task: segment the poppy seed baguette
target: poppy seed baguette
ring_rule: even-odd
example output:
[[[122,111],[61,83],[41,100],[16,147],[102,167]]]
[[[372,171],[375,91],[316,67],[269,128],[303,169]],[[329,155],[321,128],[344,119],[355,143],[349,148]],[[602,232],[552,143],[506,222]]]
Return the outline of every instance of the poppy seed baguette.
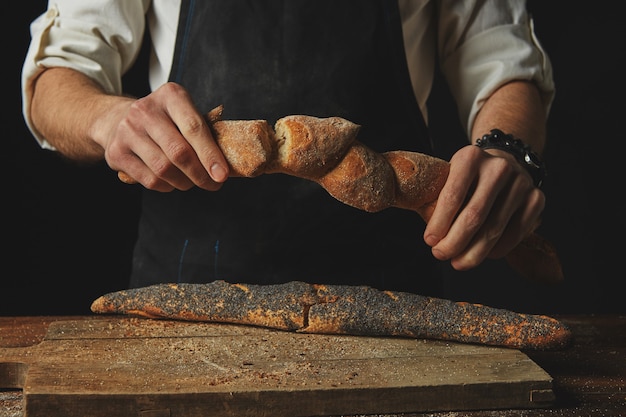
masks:
[[[309,284],[297,281],[272,285],[232,284],[220,280],[205,284],[159,284],[105,294],[94,301],[91,306],[93,313],[138,315],[143,317],[249,325],[307,333],[376,336],[394,336],[433,339],[524,349],[543,350],[564,348],[572,337],[569,329],[556,319],[547,316],[524,314],[477,304],[463,303],[404,292],[382,291],[366,286],[330,285]]]

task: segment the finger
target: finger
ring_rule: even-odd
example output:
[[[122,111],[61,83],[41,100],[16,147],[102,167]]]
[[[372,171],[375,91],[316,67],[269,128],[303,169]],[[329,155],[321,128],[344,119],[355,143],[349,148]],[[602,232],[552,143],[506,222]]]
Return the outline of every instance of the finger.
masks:
[[[186,190],[190,189],[194,184],[189,178],[170,162],[169,158],[158,145],[157,141],[162,140],[159,135],[171,128],[171,123],[167,123],[161,118],[157,118],[147,125],[152,128],[137,131],[130,143],[130,148],[124,152],[120,152],[115,165],[111,164],[111,167],[122,166],[125,174],[149,189],[160,191],[169,191],[173,189]],[[109,151],[113,155],[116,149],[113,145]],[[152,134],[156,139],[150,135],[151,131],[158,132]]]
[[[466,158],[458,153],[453,156],[450,165],[450,170],[446,181],[439,195],[437,204],[426,226],[424,233],[424,239],[427,244],[431,246],[437,245],[442,238],[446,236],[457,214],[465,203],[467,196],[471,193],[477,173],[477,169],[470,158]]]
[[[499,246],[503,249],[509,251],[506,248],[511,244],[510,239],[515,232],[515,228],[510,222],[520,208],[525,198],[520,191],[520,187],[513,185],[508,193],[501,195],[494,201],[488,215],[476,233],[468,239],[459,252],[451,256],[451,263],[454,268],[458,270],[466,270],[477,266],[485,260],[492,252],[494,247]],[[508,237],[503,240],[505,233]]]
[[[489,155],[478,149],[479,153],[473,160],[479,163],[480,168],[476,178],[475,189],[464,206],[458,214],[445,237],[440,240],[433,248],[433,255],[438,259],[443,260],[457,258],[462,254],[473,263],[477,259],[482,260],[484,247],[478,246],[474,248],[478,253],[467,253],[471,241],[476,246],[476,234],[481,233],[478,242],[486,243],[497,238],[501,230],[500,225],[505,225],[511,215],[517,208],[520,203],[520,195],[524,195],[529,184],[524,176],[518,177],[520,170],[517,166],[517,162],[504,158]],[[513,180],[503,199],[500,195],[502,191]],[[499,203],[499,207],[494,210],[497,199],[502,199]],[[472,255],[478,257],[472,259]]]
[[[187,152],[178,152],[174,148],[173,162],[199,186],[205,188],[208,183],[212,188],[214,183],[220,183],[226,180],[228,176],[228,164],[212,135],[206,120],[194,107],[186,91],[177,91],[178,100],[168,103],[167,112],[175,124],[180,134],[190,146],[197,158],[187,159]],[[210,178],[205,177],[208,173]]]
[[[124,171],[118,171],[118,178],[123,182],[127,184],[136,184],[138,183],[151,190],[163,192],[168,192],[178,188],[169,182],[161,179],[153,173],[147,165],[139,158],[133,155],[128,157],[125,165],[128,172]]]
[[[541,215],[545,207],[545,196],[541,190],[535,187],[528,195],[523,205],[514,213],[501,237],[492,248],[488,255],[489,258],[496,259],[504,257],[520,243],[525,238],[534,231],[540,222]]]
[[[134,146],[135,151],[154,175],[158,178],[181,190],[187,190],[196,185],[201,184],[213,189],[214,183],[208,173],[204,170],[193,149],[175,126],[171,122],[163,123],[156,122],[145,129],[151,140]]]
[[[437,259],[444,260],[455,258],[467,252],[467,248],[479,232],[485,233],[484,229],[485,225],[489,218],[496,204],[499,192],[502,190],[506,183],[501,176],[495,175],[483,175],[478,178],[479,180],[474,191],[465,205],[460,211],[451,226],[447,234],[432,249],[434,255]],[[483,238],[492,238],[492,236],[487,236]]]
[[[545,205],[545,196],[540,190],[533,187],[529,189],[531,182],[524,174],[516,177],[508,193],[497,200],[490,215],[464,251],[451,259],[452,266],[458,270],[466,270],[477,266],[487,258],[497,259],[506,256],[523,239],[534,230],[539,221],[539,217]]]

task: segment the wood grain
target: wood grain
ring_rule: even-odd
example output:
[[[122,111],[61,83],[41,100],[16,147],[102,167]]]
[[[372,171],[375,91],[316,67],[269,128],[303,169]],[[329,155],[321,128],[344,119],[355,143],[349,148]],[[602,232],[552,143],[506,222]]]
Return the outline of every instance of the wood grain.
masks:
[[[78,320],[62,320],[51,324],[46,336],[39,344],[30,347],[0,348],[0,363],[25,363],[23,381],[25,417],[88,416],[95,417],[117,415],[151,417],[166,416],[291,416],[393,413],[426,411],[545,407],[554,399],[551,377],[519,350],[411,339],[300,334],[243,326],[127,318],[97,317]]]

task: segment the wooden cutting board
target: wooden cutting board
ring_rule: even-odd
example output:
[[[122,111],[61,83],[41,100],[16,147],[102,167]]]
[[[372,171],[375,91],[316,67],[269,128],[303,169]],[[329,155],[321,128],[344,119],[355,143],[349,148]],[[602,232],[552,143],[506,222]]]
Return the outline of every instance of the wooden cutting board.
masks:
[[[80,320],[68,319],[51,323],[41,343],[26,347],[0,347],[0,388],[18,388],[23,390],[25,417],[84,417],[137,416],[141,417],[278,416],[348,415],[486,409],[547,407],[554,399],[551,377],[519,350],[415,339],[301,334],[244,326],[143,319],[119,316],[98,316]]]

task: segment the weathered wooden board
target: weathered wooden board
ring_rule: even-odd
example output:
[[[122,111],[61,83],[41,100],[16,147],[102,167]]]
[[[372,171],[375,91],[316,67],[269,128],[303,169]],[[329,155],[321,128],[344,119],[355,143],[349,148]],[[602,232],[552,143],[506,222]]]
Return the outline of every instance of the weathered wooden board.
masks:
[[[92,319],[52,322],[42,343],[30,347],[0,348],[0,388],[22,388],[24,397],[26,417],[62,417],[138,416],[142,417],[249,416],[307,416],[373,414],[455,410],[545,407],[554,400],[551,377],[519,350],[415,339],[301,334],[244,326],[100,316]]]

